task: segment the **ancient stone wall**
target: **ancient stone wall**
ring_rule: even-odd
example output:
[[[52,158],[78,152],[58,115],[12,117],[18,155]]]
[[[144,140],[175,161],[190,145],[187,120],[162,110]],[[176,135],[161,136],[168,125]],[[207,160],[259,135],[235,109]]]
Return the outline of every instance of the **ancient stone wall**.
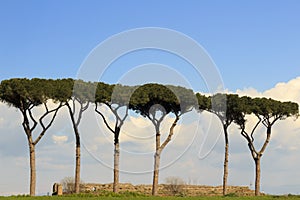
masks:
[[[183,194],[189,196],[221,196],[222,194],[222,186],[217,186],[215,187],[211,186],[189,185],[183,185]],[[151,195],[152,187],[152,185],[133,185],[129,183],[124,183],[119,185],[119,191],[122,192],[126,191],[135,192],[147,195]],[[112,191],[113,189],[113,185],[111,184],[94,184],[88,183],[90,184],[84,184],[82,187],[82,192],[90,192],[95,193],[103,191]],[[230,193],[235,194],[239,196],[252,196],[254,195],[254,191],[249,189],[249,187],[235,186],[228,186],[227,193],[230,194]],[[161,184],[158,189],[158,194],[162,196],[168,195],[172,195],[169,193],[171,192],[166,189],[165,185]]]

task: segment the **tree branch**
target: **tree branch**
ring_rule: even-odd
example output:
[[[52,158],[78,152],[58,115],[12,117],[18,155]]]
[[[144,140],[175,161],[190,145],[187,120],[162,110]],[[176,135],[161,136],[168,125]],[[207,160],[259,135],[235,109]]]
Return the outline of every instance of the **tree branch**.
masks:
[[[128,109],[129,111],[128,106],[126,106],[126,111],[124,117],[120,120],[120,124],[119,127],[121,127],[128,116]]]
[[[81,121],[83,112],[88,109],[89,105],[89,103],[88,101],[84,107],[83,105],[84,103],[78,101],[80,104],[80,108],[78,116],[76,123],[77,128],[78,127],[80,122]]]
[[[95,106],[95,112],[99,114],[102,118],[106,126],[111,132],[115,134],[115,131],[111,128],[106,119],[104,115],[99,111],[98,110],[98,105],[99,104],[95,103],[96,108]]]
[[[124,123],[124,122],[128,116],[128,106],[125,105],[126,109],[124,117],[122,119],[118,113],[118,109],[122,108],[120,107],[125,107],[123,106],[119,106],[114,110],[116,111],[112,113],[114,113],[117,120],[116,122],[116,126],[120,128]]]
[[[248,146],[250,150],[253,157],[254,159],[257,154],[258,156],[258,153],[255,148],[252,140],[249,135],[245,130],[245,128],[243,128],[241,132],[241,134],[248,142]]]
[[[161,146],[160,149],[164,149],[169,142],[171,141],[172,137],[174,134],[174,128],[176,127],[177,123],[180,118],[179,114],[178,116],[177,114],[176,117],[172,124],[172,126],[170,128],[168,137],[166,139]]]
[[[32,133],[33,131],[36,127],[38,123],[37,122],[34,117],[32,113],[33,106],[29,108],[28,111],[30,118],[33,122],[33,125],[31,129],[30,127],[29,120],[28,123],[28,127]]]
[[[30,129],[28,118],[26,112],[27,111],[22,111],[23,118],[23,122],[22,125],[27,136],[28,139],[28,141],[31,136],[31,132],[32,133]]]
[[[276,123],[275,122],[279,120],[282,116],[277,116],[273,118],[275,119],[271,122],[273,123],[270,123],[270,126],[272,126]]]
[[[75,107],[74,106],[74,102],[72,99],[73,105],[73,110],[71,107],[69,103],[67,101],[66,103],[67,109],[68,107],[69,112],[73,127],[74,130],[78,129],[77,128],[75,121],[74,115],[73,111]],[[76,136],[76,133],[75,134]]]
[[[164,112],[163,115],[159,118],[161,119],[157,120],[159,124],[162,123],[162,122],[166,116],[166,114]]]
[[[270,123],[268,120],[268,119],[265,118],[262,122],[265,127],[268,127]]]
[[[46,104],[45,102],[44,105],[46,112],[50,111],[49,110],[47,105]]]
[[[262,119],[257,115],[258,119],[259,119],[255,126],[254,127],[251,132],[251,141],[254,142],[254,137],[253,136],[255,131],[260,123]]]
[[[87,110],[90,104],[90,103],[91,102],[87,101],[85,106],[83,107],[83,111]]]
[[[114,115],[116,119],[115,126],[116,127],[118,127],[118,123],[120,119],[121,120],[117,112],[117,111],[120,107],[119,105],[118,107],[114,109],[115,108],[111,107],[113,106],[107,103],[104,103],[111,111]]]
[[[267,134],[267,137],[262,147],[262,148],[259,153],[260,156],[263,154],[267,146],[270,141],[270,138],[271,134]]]
[[[45,114],[41,116],[41,119],[40,117],[39,122],[43,130],[42,131],[36,140],[33,142],[35,146],[38,143],[44,135],[45,133],[50,127],[53,123],[55,118],[56,118],[58,110],[62,107],[63,104],[61,102],[58,107],[54,109],[49,111],[47,105],[45,104],[46,109],[47,107]],[[50,121],[47,126],[44,125],[43,120],[47,115],[53,113],[54,111],[54,113]]]
[[[154,126],[156,126],[157,123],[155,118],[151,118],[150,115],[147,114],[146,117],[151,121]]]
[[[271,134],[271,130],[272,126],[270,125],[271,126],[267,127],[267,136],[265,141],[259,153],[261,156],[263,154],[267,146],[270,141]]]
[[[75,102],[76,98],[75,100],[74,97],[70,100],[72,100],[73,109],[70,110],[73,116],[74,116],[76,112],[74,111],[76,111],[76,107]],[[68,105],[68,107],[69,107],[69,106]]]

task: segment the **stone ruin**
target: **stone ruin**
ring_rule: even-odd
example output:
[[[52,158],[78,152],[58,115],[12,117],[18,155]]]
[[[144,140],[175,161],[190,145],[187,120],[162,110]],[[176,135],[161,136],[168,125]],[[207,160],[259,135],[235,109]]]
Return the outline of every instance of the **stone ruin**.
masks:
[[[55,196],[59,196],[63,195],[63,189],[62,185],[58,183],[54,183],[53,187],[53,191],[52,195]]]
[[[183,193],[187,196],[222,196],[223,188],[222,186],[216,186],[194,185],[188,185],[184,184],[182,188],[184,192]],[[123,192],[127,191],[134,192],[146,195],[151,195],[152,191],[152,185],[134,185],[130,183],[120,183],[119,186],[119,192]],[[113,188],[113,184],[112,183],[108,184],[97,184],[87,183],[82,185],[81,191],[83,192],[94,193],[96,194],[102,191],[108,191],[112,192]],[[227,194],[234,194],[238,196],[254,196],[255,194],[253,190],[246,186],[228,186],[227,189]],[[158,187],[158,195],[161,196],[169,196],[171,195],[167,189],[166,185],[161,183]]]
[[[182,190],[183,188],[183,193],[187,196],[222,196],[222,186],[216,186],[194,185],[188,185],[184,184]],[[101,184],[87,183],[80,185],[80,192],[85,193],[91,193],[96,194],[101,192],[106,191],[112,192],[113,188],[113,183],[105,184]],[[119,183],[119,191],[124,192],[128,191],[130,192],[134,192],[146,195],[151,195],[152,191],[152,185],[135,185],[128,183]],[[238,196],[254,196],[255,192],[246,186],[227,186],[227,194],[234,194]],[[165,184],[160,184],[158,187],[158,196],[173,196],[168,190]],[[53,191],[52,195],[56,195],[59,196],[63,195],[63,189],[61,184],[55,183],[53,186]]]

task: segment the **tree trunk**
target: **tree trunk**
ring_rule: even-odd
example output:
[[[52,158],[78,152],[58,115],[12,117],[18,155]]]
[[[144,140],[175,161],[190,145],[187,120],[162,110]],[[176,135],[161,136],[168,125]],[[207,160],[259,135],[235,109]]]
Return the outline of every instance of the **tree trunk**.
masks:
[[[31,143],[29,144],[30,160],[30,196],[35,196],[36,182],[36,168],[35,151],[35,145]]]
[[[259,157],[255,159],[256,174],[255,183],[255,196],[259,196],[260,194],[260,178],[261,174],[259,173],[261,173],[260,168],[260,157]]]
[[[68,103],[66,103],[66,104],[68,108],[71,120],[73,125],[73,129],[75,137],[75,152],[76,156],[75,165],[75,193],[78,194],[80,193],[80,173],[81,153],[81,149],[80,134],[78,128],[79,123],[81,118],[81,114],[83,113],[79,113],[79,117],[77,123],[75,121],[74,115],[75,109],[75,107],[73,111],[72,109]]]
[[[159,127],[161,126],[158,124],[155,125],[156,135],[156,149],[154,157],[154,163],[153,180],[152,191],[152,195],[155,196],[157,195],[158,185],[159,170],[160,164],[160,157],[161,151],[160,146],[161,140],[160,142],[161,137]]]
[[[77,143],[76,146],[76,160],[75,175],[75,192],[76,194],[80,193],[80,155],[81,157],[80,152],[81,154],[80,150],[81,151],[80,147],[80,143],[79,141],[75,142]]]
[[[227,129],[228,128],[224,127],[225,141],[225,151],[224,166],[223,183],[223,195],[225,196],[227,193],[227,188],[228,172],[228,168],[229,152],[229,143]]]
[[[160,162],[160,150],[156,150],[156,152],[154,158],[154,166],[153,181],[152,195],[155,196],[157,195],[158,185],[159,172]]]
[[[119,143],[117,143],[115,144],[114,159],[114,174],[113,191],[114,193],[118,193],[119,191],[119,156],[120,154]]]

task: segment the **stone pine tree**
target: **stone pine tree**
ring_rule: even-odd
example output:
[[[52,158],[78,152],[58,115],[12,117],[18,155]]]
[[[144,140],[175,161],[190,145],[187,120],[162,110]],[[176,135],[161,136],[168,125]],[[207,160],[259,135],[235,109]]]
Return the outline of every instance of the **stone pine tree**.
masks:
[[[196,104],[196,99],[194,95],[193,91],[181,87],[169,86],[165,86],[158,84],[146,84],[136,89],[131,98],[130,104],[130,108],[150,120],[154,126],[156,135],[155,146],[156,146],[154,158],[153,183],[152,190],[152,195],[157,195],[159,174],[160,160],[161,154],[163,150],[171,140],[174,133],[174,130],[180,118],[183,114],[192,110]],[[167,138],[163,141],[161,141],[161,132],[160,128],[161,124],[165,118],[169,113],[173,113],[175,117],[169,131]]]
[[[222,124],[225,142],[224,160],[223,177],[223,195],[226,195],[227,191],[227,184],[229,169],[228,171],[229,153],[229,136],[228,129],[230,125],[231,125],[235,118],[235,111],[237,103],[239,98],[238,95],[232,94],[222,94],[218,93],[209,98],[210,100],[211,101],[207,101],[212,105],[209,105],[206,109],[217,116]]]
[[[75,187],[73,192],[78,193],[80,192],[80,179],[81,157],[81,137],[79,129],[79,126],[82,119],[83,114],[88,108],[91,101],[92,103],[95,95],[96,84],[80,80],[66,79],[58,80],[57,83],[59,87],[59,91],[57,99],[65,104],[68,109],[69,114],[72,124],[75,137]]]
[[[56,89],[53,81],[49,80],[37,79],[27,80],[29,79],[11,79],[2,81],[0,87],[0,99],[7,104],[16,108],[21,112],[23,120],[22,124],[27,140],[29,149],[30,165],[30,196],[35,196],[36,184],[36,146],[42,138],[46,133],[53,123],[56,116],[57,116],[58,110],[62,107],[62,103],[57,103],[53,109],[49,108],[50,101],[55,93]],[[41,115],[37,117],[34,110],[43,110]]]
[[[122,127],[128,115],[129,103],[130,97],[134,89],[134,87],[118,85],[108,85],[104,83],[98,83],[96,92],[95,105],[95,112],[100,115],[105,125],[108,129],[114,136],[114,167],[113,178],[114,176],[113,185],[113,192],[118,194],[119,186],[119,171],[120,149],[120,144],[119,139],[121,132]],[[102,105],[106,106],[114,117],[114,121],[112,125],[108,120],[108,116],[104,112],[99,109],[99,106],[103,106]]]
[[[262,157],[270,141],[272,132],[272,127],[277,121],[285,119],[292,116],[298,117],[299,111],[298,104],[291,102],[282,102],[271,99],[263,98],[258,98],[252,99],[248,97],[242,97],[239,102],[239,109],[237,109],[237,117],[235,121],[240,127],[241,131],[241,135],[245,138],[248,143],[248,147],[250,151],[255,164],[255,195],[258,196],[260,195],[260,188],[261,170],[260,166]],[[256,149],[258,148],[254,145],[255,139],[254,135],[258,128],[261,123],[266,129],[266,136],[264,140],[260,149]],[[252,113],[257,117],[257,121],[251,131],[246,131],[246,123],[247,125],[246,115]]]

